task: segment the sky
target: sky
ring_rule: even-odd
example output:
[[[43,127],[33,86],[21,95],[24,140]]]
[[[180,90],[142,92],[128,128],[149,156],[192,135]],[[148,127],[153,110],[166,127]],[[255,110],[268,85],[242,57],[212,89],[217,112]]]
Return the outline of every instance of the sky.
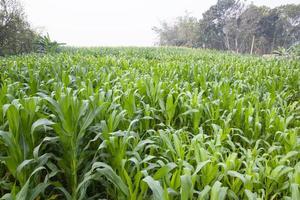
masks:
[[[193,16],[200,18],[204,12],[217,2],[217,0],[22,0],[23,5],[28,19],[32,26],[37,29],[49,34],[52,39],[57,41],[66,43],[71,46],[153,46],[157,41],[157,37],[155,33],[152,29],[153,26],[159,26],[161,21],[173,21],[176,17],[184,15],[187,10]],[[256,5],[266,5],[270,7],[274,7],[279,5],[291,3],[300,3],[300,0],[257,0],[249,1],[247,2],[252,2]]]

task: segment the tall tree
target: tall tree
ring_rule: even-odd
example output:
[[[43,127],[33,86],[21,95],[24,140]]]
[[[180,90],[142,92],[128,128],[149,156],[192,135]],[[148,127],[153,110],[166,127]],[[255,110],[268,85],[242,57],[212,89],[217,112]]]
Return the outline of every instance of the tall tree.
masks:
[[[198,47],[234,51],[240,53],[249,53],[264,54],[269,53],[280,47],[287,48],[300,41],[300,5],[289,4],[272,9],[265,6],[256,6],[252,4],[247,4],[241,0],[218,0],[216,5],[211,6],[203,15],[202,19],[198,20],[190,16],[181,17],[171,25],[164,22],[160,28],[154,28],[159,36],[161,45],[172,45],[179,46]]]
[[[37,34],[31,28],[29,24],[26,20],[25,14],[23,8],[20,3],[16,0],[0,0],[0,55],[11,54],[15,54],[32,51],[34,45],[33,42]]]
[[[281,32],[284,33],[280,36],[280,40],[281,39],[279,44],[276,45],[281,46],[282,46],[286,48],[298,42],[300,42],[300,3],[299,5],[291,4],[287,4],[289,5],[284,5],[277,8],[278,12],[280,12],[280,21],[281,19],[283,25],[282,26],[283,31]]]
[[[203,47],[210,48],[225,50],[227,49],[226,47],[225,34],[223,31],[224,25],[225,27],[226,18],[226,14],[230,10],[235,6],[236,2],[235,0],[218,0],[216,5],[211,6],[204,14],[203,12],[203,17],[201,21],[200,22],[200,32],[202,44]]]
[[[161,27],[153,27],[153,29],[159,36],[159,45],[166,46],[166,45],[173,46],[181,46],[194,47],[198,47],[199,37],[199,33],[198,35],[199,29],[198,21],[195,17],[191,17],[188,12],[186,15],[182,17],[178,17],[174,23],[169,25],[168,23],[164,22],[161,23]]]
[[[247,6],[243,6],[242,11],[237,13],[234,17],[228,18],[224,27],[224,32],[228,39],[230,46],[229,50],[232,50],[236,52],[245,53],[252,53],[254,50],[257,54],[259,50],[256,48],[259,46],[257,41],[261,39],[259,34],[257,36],[257,27],[265,13],[269,9],[266,7],[258,7],[254,5]]]

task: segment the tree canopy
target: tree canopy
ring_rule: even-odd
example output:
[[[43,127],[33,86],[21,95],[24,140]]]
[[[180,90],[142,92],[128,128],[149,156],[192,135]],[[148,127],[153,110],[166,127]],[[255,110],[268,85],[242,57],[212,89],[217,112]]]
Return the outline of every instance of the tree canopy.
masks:
[[[153,30],[159,35],[159,45],[176,46],[182,46],[208,48],[222,50],[228,50],[240,53],[249,53],[264,54],[272,52],[279,48],[287,48],[295,44],[300,41],[300,5],[290,4],[277,7],[272,9],[265,6],[257,6],[253,4],[248,4],[238,0],[218,0],[216,4],[210,7],[207,11],[203,13],[202,18],[198,19],[187,14],[182,17],[178,17],[174,23],[163,22],[160,27],[154,27]]]
[[[27,22],[25,14],[22,5],[16,0],[0,0],[0,55],[14,54],[27,53],[32,51],[34,47],[34,41],[38,34],[31,28],[29,23]]]

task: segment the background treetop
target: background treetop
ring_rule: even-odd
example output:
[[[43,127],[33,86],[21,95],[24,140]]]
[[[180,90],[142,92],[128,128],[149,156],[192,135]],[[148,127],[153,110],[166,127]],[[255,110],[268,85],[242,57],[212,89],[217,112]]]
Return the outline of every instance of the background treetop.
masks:
[[[298,43],[300,39],[300,5],[291,4],[279,6],[272,9],[265,6],[257,6],[253,4],[247,4],[243,1],[235,0],[218,0],[216,4],[210,7],[207,11],[203,13],[201,20],[188,15],[179,18],[173,23],[162,22],[161,27],[154,27],[153,29],[158,35],[160,45],[176,46],[180,46],[208,48],[222,50],[228,50],[240,53],[248,53],[265,54],[270,53],[279,48],[288,48]]]

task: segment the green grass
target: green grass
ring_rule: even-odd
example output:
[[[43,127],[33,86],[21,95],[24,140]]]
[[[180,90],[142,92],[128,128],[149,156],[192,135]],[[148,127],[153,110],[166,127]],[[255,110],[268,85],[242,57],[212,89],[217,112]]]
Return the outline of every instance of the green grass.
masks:
[[[153,199],[157,200],[194,199],[229,200],[248,199],[285,199],[300,200],[300,62],[296,60],[272,59],[267,60],[257,57],[242,56],[212,51],[197,50],[182,48],[95,48],[93,49],[66,49],[63,53],[47,55],[27,55],[0,59],[0,196],[4,199],[30,200],[37,199],[125,199],[136,200]]]

